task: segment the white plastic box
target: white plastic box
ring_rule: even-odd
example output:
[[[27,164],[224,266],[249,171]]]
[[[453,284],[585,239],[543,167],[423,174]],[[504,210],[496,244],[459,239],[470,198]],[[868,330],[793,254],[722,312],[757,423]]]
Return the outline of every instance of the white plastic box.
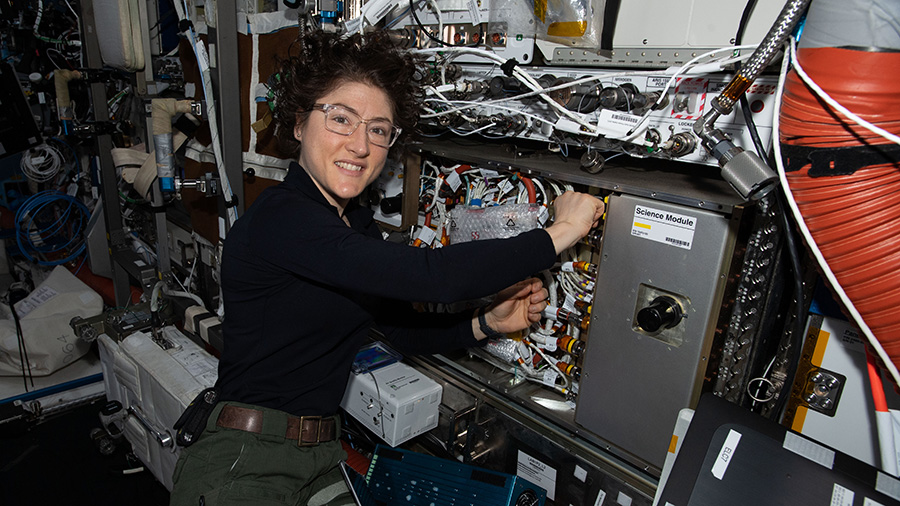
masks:
[[[375,370],[351,374],[341,405],[345,411],[371,430],[389,445],[393,447],[438,426],[438,409],[441,401],[442,387],[434,381],[401,361]]]

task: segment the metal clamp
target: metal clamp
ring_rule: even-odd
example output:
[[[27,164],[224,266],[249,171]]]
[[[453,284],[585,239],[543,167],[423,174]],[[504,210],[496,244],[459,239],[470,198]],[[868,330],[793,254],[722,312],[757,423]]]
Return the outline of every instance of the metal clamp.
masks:
[[[160,445],[164,448],[168,448],[173,446],[173,439],[168,433],[164,433],[158,430],[150,424],[138,410],[134,406],[130,406],[127,410],[128,414],[133,415],[138,422],[149,432],[153,435]]]

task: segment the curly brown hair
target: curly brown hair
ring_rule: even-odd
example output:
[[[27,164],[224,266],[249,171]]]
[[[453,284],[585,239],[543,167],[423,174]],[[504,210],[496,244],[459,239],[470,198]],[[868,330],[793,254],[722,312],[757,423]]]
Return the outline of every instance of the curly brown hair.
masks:
[[[375,32],[362,36],[358,34],[347,36],[316,30],[300,34],[286,57],[277,61],[278,75],[274,85],[275,99],[274,114],[275,134],[288,155],[299,156],[300,144],[294,137],[294,128],[307,120],[311,109],[318,99],[345,82],[359,82],[379,88],[385,92],[390,102],[395,124],[403,130],[395,146],[401,145],[416,125],[420,110],[423,94],[420,84],[423,75],[418,62],[411,54],[398,48],[384,32]]]

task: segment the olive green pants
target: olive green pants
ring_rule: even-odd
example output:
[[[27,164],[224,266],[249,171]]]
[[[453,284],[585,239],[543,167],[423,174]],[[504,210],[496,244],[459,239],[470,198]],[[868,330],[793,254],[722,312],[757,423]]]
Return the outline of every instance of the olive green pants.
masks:
[[[252,408],[265,412],[261,434],[219,427],[215,423],[224,403],[218,403],[207,421],[206,429],[194,444],[182,450],[173,475],[174,484],[170,499],[170,506],[196,506],[239,505],[350,506],[354,503],[337,464],[348,457],[337,440],[313,446],[299,447],[296,440],[284,439],[288,415],[281,411],[232,402],[228,404]]]

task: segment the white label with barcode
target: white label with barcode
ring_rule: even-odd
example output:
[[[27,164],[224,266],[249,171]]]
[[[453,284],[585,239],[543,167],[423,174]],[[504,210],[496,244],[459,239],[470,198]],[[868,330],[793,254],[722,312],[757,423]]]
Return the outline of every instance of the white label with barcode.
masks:
[[[346,33],[351,34],[356,33],[359,29],[363,21],[363,16],[358,16],[358,17],[345,21],[345,27]]]
[[[469,0],[466,4],[467,9],[471,18],[471,24],[476,25],[483,23],[482,17],[478,7],[478,3],[477,0]]]
[[[694,217],[639,205],[635,205],[631,234],[632,236],[644,238],[672,246],[690,250],[692,246],[697,221]]]
[[[609,109],[602,109],[598,119],[598,128],[609,137],[635,139],[638,134],[642,135],[643,131],[647,128],[646,122],[637,128],[641,121],[641,117],[633,114]]]
[[[373,25],[379,21],[393,8],[395,4],[389,0],[374,0],[365,6],[364,15],[366,21]]]

